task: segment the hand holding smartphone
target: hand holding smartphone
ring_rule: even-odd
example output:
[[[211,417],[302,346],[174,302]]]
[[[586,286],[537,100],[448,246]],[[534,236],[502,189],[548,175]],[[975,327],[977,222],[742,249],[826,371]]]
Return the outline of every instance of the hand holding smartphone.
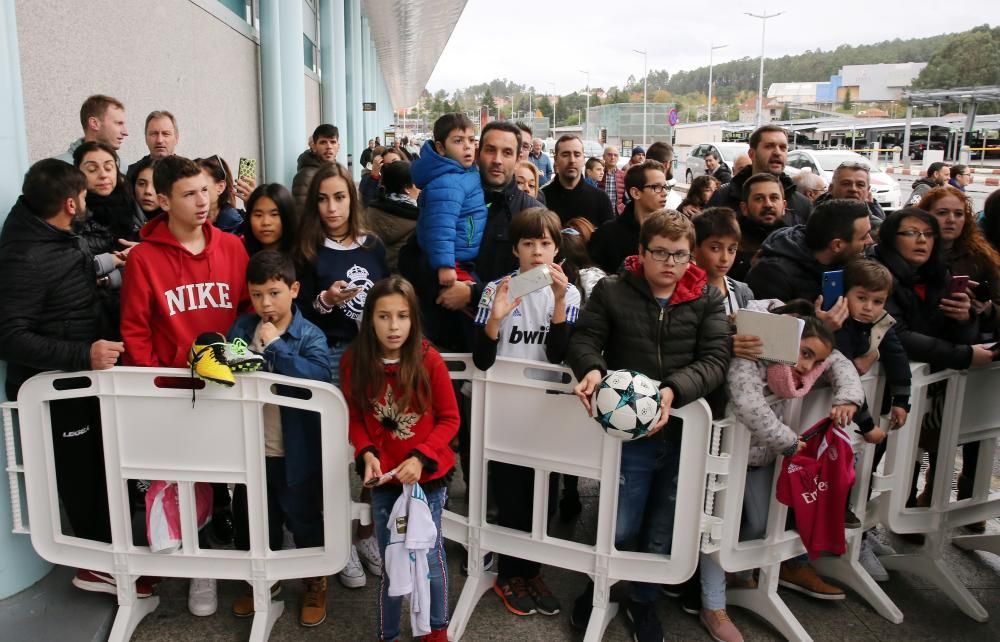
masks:
[[[844,296],[844,292],[843,269],[824,272],[822,280],[823,311],[829,311],[836,303],[840,297]]]
[[[948,284],[948,296],[950,297],[957,294],[965,292],[969,286],[970,281],[970,277],[966,275],[953,275]]]

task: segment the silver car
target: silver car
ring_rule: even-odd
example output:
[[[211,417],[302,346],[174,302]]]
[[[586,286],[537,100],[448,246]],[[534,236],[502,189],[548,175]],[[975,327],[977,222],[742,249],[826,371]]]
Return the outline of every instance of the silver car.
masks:
[[[720,158],[722,163],[732,170],[734,161],[737,156],[748,152],[750,146],[746,143],[736,142],[719,142],[715,143],[707,143],[696,145],[689,153],[685,161],[686,167],[685,176],[687,184],[691,184],[693,178],[706,174],[704,158],[709,152],[715,152]]]

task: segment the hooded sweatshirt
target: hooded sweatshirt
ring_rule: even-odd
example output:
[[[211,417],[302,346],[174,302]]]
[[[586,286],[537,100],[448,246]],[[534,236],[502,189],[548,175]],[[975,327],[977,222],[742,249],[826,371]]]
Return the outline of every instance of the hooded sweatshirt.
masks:
[[[181,245],[168,228],[166,215],[155,218],[144,226],[140,234],[142,242],[131,251],[122,290],[121,334],[125,345],[124,363],[137,366],[184,367],[191,344],[201,333],[214,332],[225,334],[249,299],[245,275],[248,257],[240,238],[224,233],[210,225],[204,225],[205,247],[201,253],[193,254]]]

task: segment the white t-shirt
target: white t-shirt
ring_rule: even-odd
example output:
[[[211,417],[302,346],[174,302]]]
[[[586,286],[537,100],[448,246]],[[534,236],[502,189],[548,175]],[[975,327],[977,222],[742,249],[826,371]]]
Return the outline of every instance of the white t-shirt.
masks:
[[[521,302],[500,324],[497,352],[498,356],[547,362],[545,345],[554,312],[555,296],[550,287],[546,287],[522,297]],[[489,283],[484,290],[479,305],[475,321],[478,326],[485,326],[489,318],[495,295],[502,279],[498,279]],[[566,322],[572,326],[578,318],[581,299],[579,292],[574,285],[568,283],[565,299],[566,313]],[[516,271],[509,276],[516,276],[520,271]]]
[[[263,413],[265,457],[284,457],[282,426],[279,407],[273,404],[263,404]],[[249,348],[259,354],[263,354],[268,344],[264,344],[260,336],[261,322],[259,322],[254,332]]]
[[[410,595],[410,611],[412,632],[415,637],[430,634],[430,583],[427,557],[429,550],[435,547],[437,539],[437,529],[424,491],[419,484],[404,484],[402,493],[395,503],[388,519],[389,538],[385,552],[385,568],[389,581],[388,596]]]

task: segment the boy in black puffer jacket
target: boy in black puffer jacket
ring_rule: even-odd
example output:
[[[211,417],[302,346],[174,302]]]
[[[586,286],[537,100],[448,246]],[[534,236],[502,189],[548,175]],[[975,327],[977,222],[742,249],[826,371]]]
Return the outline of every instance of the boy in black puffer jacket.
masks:
[[[635,539],[641,552],[669,554],[672,537],[680,447],[681,427],[668,419],[670,408],[680,407],[705,396],[724,382],[730,358],[730,328],[720,291],[708,285],[705,272],[690,262],[694,245],[694,227],[682,214],[660,210],[650,215],[640,227],[639,255],[626,258],[624,270],[597,283],[577,324],[566,360],[580,381],[575,390],[589,413],[596,386],[609,370],[628,369],[640,372],[661,384],[663,416],[647,438],[623,443],[621,458],[622,479],[619,489],[616,546],[623,551]],[[638,640],[663,640],[662,628],[654,611],[659,589],[655,584],[632,582],[628,610]],[[592,600],[592,586],[577,600],[571,620],[575,626],[587,626]],[[718,588],[724,598],[724,575]]]

